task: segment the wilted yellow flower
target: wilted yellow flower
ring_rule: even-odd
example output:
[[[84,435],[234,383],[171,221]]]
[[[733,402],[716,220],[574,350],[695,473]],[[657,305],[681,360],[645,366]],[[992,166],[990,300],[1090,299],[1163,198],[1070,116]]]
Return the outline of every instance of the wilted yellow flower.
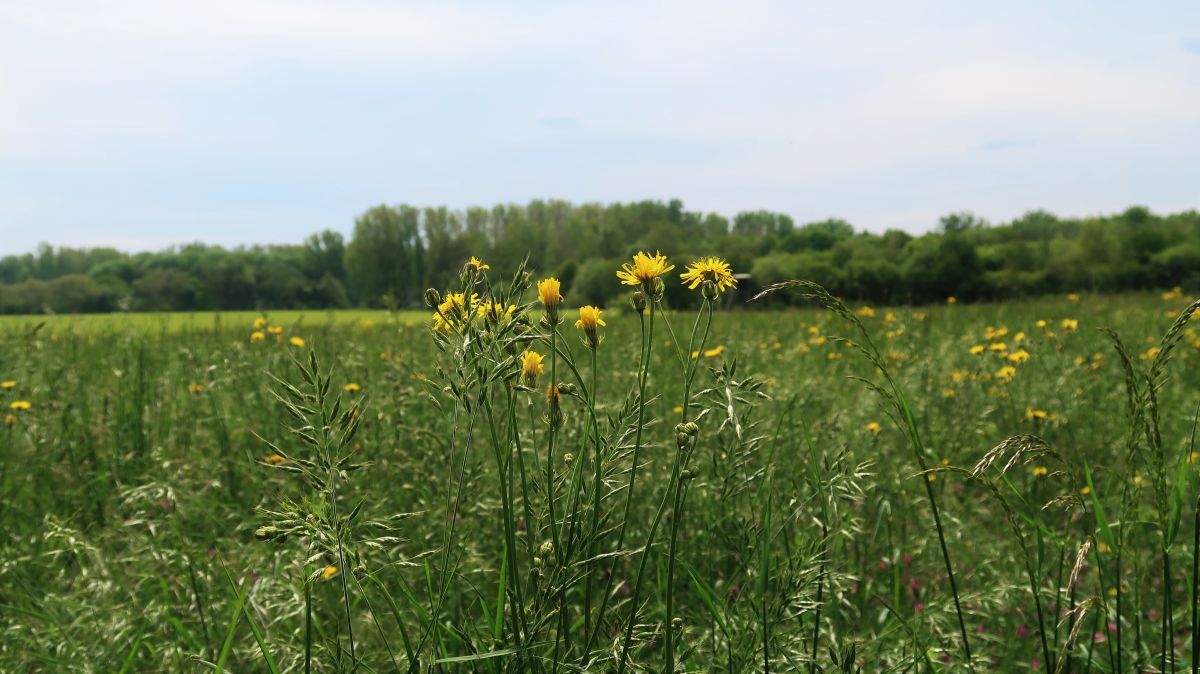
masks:
[[[695,261],[687,266],[687,270],[681,274],[682,281],[693,291],[704,281],[710,281],[714,283],[718,293],[736,286],[736,281],[731,272],[729,264],[725,261],[716,257],[706,257]]]
[[[477,271],[481,271],[490,269],[490,266],[481,260],[474,256],[471,256],[469,261],[467,262],[466,266],[472,268]]]
[[[295,347],[305,347],[305,341],[302,337],[294,336],[289,339],[290,344]]]
[[[539,301],[548,309],[552,309],[557,308],[563,299],[560,291],[561,287],[560,281],[556,278],[550,277],[537,282],[537,286]]]
[[[876,435],[880,433],[882,429],[881,425],[877,422],[872,421],[866,425],[867,430]]]
[[[0,383],[0,389],[5,389],[5,390],[14,388],[16,386],[17,382],[13,380],[6,380]]]
[[[357,383],[352,382],[347,384],[342,388],[347,392],[356,392],[361,390],[361,386]]]
[[[526,385],[531,386],[544,371],[544,367],[542,364],[544,356],[532,350],[527,350],[522,354],[521,361],[521,370],[522,378]]]
[[[637,286],[639,285],[646,286],[655,279],[674,269],[674,265],[668,265],[666,257],[657,251],[653,257],[644,252],[638,252],[633,257],[633,263],[624,263],[621,269],[615,272],[623,285]]]
[[[31,402],[24,400],[15,400],[9,404],[10,409],[17,411],[24,411],[29,410],[32,406]]]
[[[252,343],[260,342],[264,340],[266,335],[263,331],[255,331],[250,334],[250,338],[249,338]]]
[[[323,580],[329,580],[333,578],[337,575],[338,571],[337,567],[333,565],[328,565],[322,572],[321,576]]]
[[[254,320],[253,325],[254,329],[261,329],[267,325],[267,320],[263,317],[259,317]]]
[[[14,425],[18,418],[13,414],[10,413],[5,415],[5,424],[10,427]]]

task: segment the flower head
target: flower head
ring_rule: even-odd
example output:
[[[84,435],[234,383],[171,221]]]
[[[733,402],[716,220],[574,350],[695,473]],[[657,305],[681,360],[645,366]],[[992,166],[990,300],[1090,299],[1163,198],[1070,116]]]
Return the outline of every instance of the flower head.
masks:
[[[302,337],[294,336],[289,339],[290,344],[295,347],[305,347],[305,341]]]
[[[621,269],[615,272],[623,285],[642,286],[647,289],[654,280],[674,269],[674,265],[667,265],[667,257],[657,252],[652,256],[644,252],[638,252],[633,257],[632,263],[624,263]]]
[[[344,385],[343,389],[344,391],[353,393],[361,390],[361,386],[357,383],[351,382]]]
[[[592,305],[586,305],[579,308],[579,319],[575,322],[575,327],[584,331],[586,338],[586,342],[589,348],[595,349],[599,344],[600,339],[597,334],[597,326],[605,327],[606,323],[600,316],[602,310]]]
[[[539,300],[544,307],[548,318],[553,325],[558,325],[558,310],[563,298],[561,291],[561,285],[558,279],[551,277],[538,281],[537,286],[538,296]]]
[[[327,581],[335,577],[338,573],[338,568],[333,565],[327,565],[321,573],[322,579]]]
[[[729,264],[720,258],[712,257],[708,257],[699,259],[687,266],[687,270],[681,274],[682,281],[687,285],[689,289],[694,290],[705,282],[711,282],[715,285],[717,293],[736,286],[736,281],[731,272]]]
[[[866,425],[867,430],[876,435],[880,433],[882,429],[881,425],[877,422],[872,421]]]
[[[521,361],[521,373],[523,382],[530,387],[544,371],[543,361],[544,357],[543,355],[531,350],[527,350],[522,354]]]
[[[16,386],[17,382],[13,380],[7,380],[0,383],[0,389],[5,389],[5,390],[14,388]]]
[[[266,326],[268,321],[263,317],[259,317],[254,320],[253,325],[254,329],[260,329]]]
[[[437,312],[433,315],[434,327],[435,331],[446,332],[463,328],[471,319],[472,315],[479,303],[478,295],[473,293],[469,298],[463,293],[449,293],[437,306]]]
[[[474,256],[471,256],[469,261],[467,262],[466,266],[476,271],[481,271],[490,269],[490,266]]]
[[[511,319],[516,309],[516,305],[510,304],[506,305],[500,302],[489,302],[485,301],[478,306],[477,312],[480,317],[496,322],[507,321]]]
[[[17,411],[25,411],[30,409],[32,405],[29,401],[25,400],[15,400],[9,404],[10,409]]]
[[[252,343],[264,341],[265,337],[265,333],[260,330],[251,333],[249,338]]]

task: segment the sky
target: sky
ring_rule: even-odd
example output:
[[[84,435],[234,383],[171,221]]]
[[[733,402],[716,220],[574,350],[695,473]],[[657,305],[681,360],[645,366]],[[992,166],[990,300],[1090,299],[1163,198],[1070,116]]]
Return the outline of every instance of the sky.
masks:
[[[406,2],[282,0],[4,0],[0,5],[0,255],[31,251],[38,243],[148,250],[194,241],[229,245],[296,242],[324,228],[350,233],[355,216],[379,203],[465,207],[548,198],[601,202],[680,198],[688,209],[723,213],[762,209],[789,213],[798,223],[841,216],[860,229],[926,231],[945,213],[966,210],[997,223],[1037,208],[1074,216],[1116,212],[1136,203],[1164,213],[1200,207],[1200,2],[825,2]]]

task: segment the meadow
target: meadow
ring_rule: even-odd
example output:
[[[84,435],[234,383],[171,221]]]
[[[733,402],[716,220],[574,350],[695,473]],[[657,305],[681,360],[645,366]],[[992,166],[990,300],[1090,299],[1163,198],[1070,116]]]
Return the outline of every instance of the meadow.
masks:
[[[496,279],[469,268],[458,291],[429,297],[434,310],[8,317],[0,320],[0,671],[456,672],[831,672],[1196,671],[1197,498],[1195,430],[1200,393],[1200,324],[1183,292],[1060,296],[1028,301],[907,307],[847,306],[805,284],[776,290],[813,298],[804,309],[771,308],[771,297],[731,309],[716,301],[680,312],[656,300],[653,282],[610,307],[588,321],[568,296],[557,309],[533,276]]]

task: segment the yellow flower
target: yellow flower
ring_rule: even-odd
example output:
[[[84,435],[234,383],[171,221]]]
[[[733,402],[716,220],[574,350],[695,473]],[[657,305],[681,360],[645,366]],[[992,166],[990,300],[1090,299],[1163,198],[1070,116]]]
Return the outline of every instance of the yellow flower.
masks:
[[[545,367],[542,364],[544,356],[532,350],[527,350],[522,354],[521,361],[521,371],[522,377],[526,385],[532,386],[543,372]]]
[[[704,351],[704,356],[707,358],[712,358],[718,356],[724,352],[725,348],[722,344],[715,347]]]
[[[265,327],[267,324],[267,320],[263,317],[258,317],[253,321],[253,326],[256,330]]]
[[[575,322],[575,327],[587,331],[595,331],[597,326],[606,327],[605,321],[600,318],[601,309],[590,305],[586,305],[579,308],[579,319]]]
[[[1048,474],[1048,468],[1044,466],[1036,466],[1032,471],[1033,476],[1038,477],[1044,476]]]
[[[950,305],[956,304],[957,300],[955,296],[950,296],[946,298],[946,303]]]
[[[826,354],[827,360],[831,361],[838,360],[842,358],[842,354],[835,352],[831,352]]]
[[[1004,366],[999,369],[996,374],[997,378],[1006,383],[1014,377],[1016,373],[1016,368],[1011,366]]]
[[[1106,554],[1112,552],[1112,548],[1104,542],[1097,542],[1097,548],[1098,552]]]
[[[556,309],[563,299],[560,291],[561,285],[558,279],[551,277],[538,282],[537,286],[539,301],[548,309]]]
[[[856,314],[861,317],[866,317],[870,318],[875,316],[875,311],[872,307],[868,306],[864,306],[855,311]]]
[[[1080,295],[1076,293],[1069,293],[1066,295],[1066,299],[1071,302],[1078,302],[1080,299]]]
[[[342,388],[347,392],[356,392],[361,390],[361,386],[357,383],[352,382],[347,384]]]
[[[0,389],[11,389],[16,386],[17,382],[13,380],[7,380],[0,383]]]
[[[1036,320],[1036,325],[1039,329],[1043,329],[1047,326],[1047,322],[1044,320],[1038,320],[1037,322]]]
[[[204,391],[206,387],[202,384],[193,383],[188,385],[189,392],[194,393],[199,393]]]
[[[284,331],[283,327],[279,326],[271,326],[267,328],[267,332],[272,335],[282,335],[283,331]]]
[[[1025,332],[1019,330],[1014,336],[1014,341],[1019,343],[1025,340],[1026,336]]]
[[[1078,321],[1075,319],[1064,319],[1061,323],[1062,328],[1067,331],[1076,330],[1078,327]]]
[[[965,370],[957,370],[952,371],[950,375],[951,380],[956,383],[960,383],[966,379],[968,374]]]
[[[272,465],[278,465],[283,463],[287,460],[284,457],[278,454],[272,454],[263,458],[264,461]]]
[[[17,400],[10,403],[9,407],[13,410],[18,411],[24,411],[29,410],[32,406],[31,402],[24,400]]]
[[[1158,346],[1149,348],[1146,352],[1138,355],[1141,360],[1152,360],[1156,358],[1160,350]]]
[[[956,391],[953,389],[945,388],[942,393],[944,398],[951,398],[956,396]]]
[[[265,333],[262,331],[255,331],[250,334],[250,342],[254,343],[263,341],[265,338]]]
[[[729,264],[725,261],[716,257],[706,257],[698,260],[688,265],[687,270],[680,275],[683,282],[689,289],[694,290],[704,281],[710,281],[715,284],[718,292],[722,292],[729,288],[736,287],[736,281],[731,272]]]
[[[1007,355],[1006,358],[1012,362],[1017,363],[1022,363],[1028,360],[1030,356],[1028,352],[1022,349],[1020,349]]]
[[[511,320],[512,316],[516,309],[516,305],[505,305],[499,302],[484,302],[478,305],[477,312],[478,316],[482,318],[487,318],[498,322]]]
[[[294,336],[289,339],[290,344],[295,347],[305,347],[305,341],[302,337]]]
[[[1090,487],[1086,486],[1085,486],[1080,489],[1080,494],[1085,495],[1087,495],[1091,493],[1091,491]]]
[[[683,407],[679,405],[675,405],[673,409],[673,413],[678,414],[682,413],[683,411]]]
[[[466,266],[472,268],[476,271],[481,271],[490,269],[490,266],[481,260],[474,256],[471,256]]]
[[[969,348],[969,353],[972,355],[978,355],[983,353],[986,348],[982,345],[977,344]]]
[[[876,435],[880,433],[882,429],[881,425],[877,422],[872,421],[866,425],[867,430]]]
[[[11,414],[6,414],[5,419],[5,424],[10,427],[14,425],[18,418],[15,415],[10,413]]]
[[[1049,415],[1046,411],[1026,406],[1025,415],[1027,419],[1047,419]]]
[[[473,293],[469,298],[463,293],[449,293],[443,301],[438,306],[438,311],[433,315],[434,327],[435,331],[449,332],[453,329],[462,329],[471,318],[479,303],[478,295]]]
[[[644,252],[638,252],[633,257],[633,263],[624,263],[621,270],[617,270],[616,274],[623,285],[637,286],[639,285],[646,286],[655,279],[674,269],[674,265],[668,265],[666,257],[657,251],[653,257]]]
[[[1002,342],[995,342],[989,345],[989,350],[994,351],[1006,351],[1007,347],[1006,343]]]
[[[324,568],[321,574],[322,579],[327,581],[333,578],[337,575],[338,571],[337,567],[333,565],[329,565]]]

